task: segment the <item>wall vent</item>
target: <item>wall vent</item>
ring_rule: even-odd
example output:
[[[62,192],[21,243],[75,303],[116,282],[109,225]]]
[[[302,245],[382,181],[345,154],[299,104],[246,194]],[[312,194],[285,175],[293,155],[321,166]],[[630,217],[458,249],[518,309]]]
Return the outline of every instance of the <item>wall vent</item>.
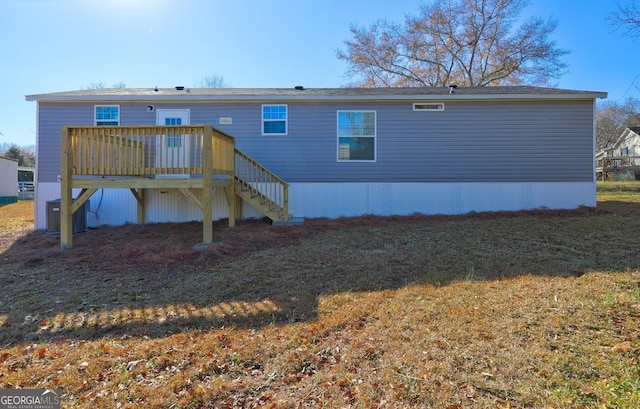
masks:
[[[416,111],[444,111],[444,103],[413,103],[413,110]]]

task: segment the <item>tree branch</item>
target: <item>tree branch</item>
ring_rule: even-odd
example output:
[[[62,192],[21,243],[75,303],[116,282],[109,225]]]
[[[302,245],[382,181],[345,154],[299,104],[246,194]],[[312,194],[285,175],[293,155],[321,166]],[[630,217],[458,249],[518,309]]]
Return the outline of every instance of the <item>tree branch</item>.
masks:
[[[514,27],[522,11],[527,5],[527,0],[435,0],[432,4],[421,6],[418,16],[407,15],[404,25],[379,20],[367,29],[351,26],[353,40],[345,42],[348,51],[337,51],[337,57],[348,63],[348,72],[354,77],[364,77],[368,86],[445,85],[451,80],[462,86],[482,86],[509,83],[547,83],[549,79],[561,77],[566,66],[560,59],[569,52],[558,48],[550,38],[556,27],[555,21],[533,17]]]

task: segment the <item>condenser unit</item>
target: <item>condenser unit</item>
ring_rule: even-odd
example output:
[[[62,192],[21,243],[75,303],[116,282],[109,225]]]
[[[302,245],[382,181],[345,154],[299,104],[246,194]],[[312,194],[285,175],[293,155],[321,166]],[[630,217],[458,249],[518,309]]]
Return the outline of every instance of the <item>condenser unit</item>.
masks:
[[[60,218],[61,199],[46,202],[46,222],[47,226],[46,231],[47,234],[60,234],[61,227]],[[90,207],[89,200],[88,200],[72,215],[72,233],[86,232],[87,228],[87,213]]]

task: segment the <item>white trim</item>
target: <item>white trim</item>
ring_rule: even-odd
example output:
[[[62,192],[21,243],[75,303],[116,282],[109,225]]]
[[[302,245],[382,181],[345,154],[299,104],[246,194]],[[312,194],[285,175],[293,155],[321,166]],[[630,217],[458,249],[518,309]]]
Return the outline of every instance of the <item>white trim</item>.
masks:
[[[288,130],[289,130],[288,126],[289,110],[287,104],[262,104],[260,112],[261,120],[261,136],[284,136],[288,135]],[[264,128],[265,122],[279,122],[283,121],[282,119],[264,119],[264,107],[285,107],[285,119],[284,117],[285,128],[285,133],[265,133]]]
[[[440,111],[444,111],[445,107],[445,104],[441,102],[420,102],[418,103],[413,103],[413,111],[428,112]],[[429,108],[431,107],[436,107],[434,108]]]
[[[99,122],[101,121],[106,122],[111,122],[115,121],[113,119],[103,120],[98,120],[97,117],[97,109],[100,108],[110,108],[117,107],[118,110],[117,125],[114,126],[119,126],[121,122],[121,110],[120,105],[116,104],[96,104],[98,105],[94,105],[93,115],[94,119],[94,125],[96,126],[100,126]]]
[[[181,125],[190,125],[190,109],[156,109],[156,125],[165,125],[159,123],[160,117],[161,119],[161,114],[167,116],[181,116],[186,114],[186,122]]]
[[[368,110],[346,109],[344,110],[336,110],[336,158],[337,162],[342,163],[371,163],[377,162],[377,110]],[[352,137],[369,138],[373,138],[374,142],[374,158],[371,160],[369,160],[340,159],[340,141],[339,143],[341,137]],[[374,131],[373,135],[340,135],[340,113],[374,113]]]
[[[37,203],[39,195],[38,187],[39,175],[39,168],[40,160],[38,160],[39,154],[40,135],[39,131],[40,127],[40,102],[37,102],[36,105],[36,146],[35,150],[36,158],[35,164],[34,183],[34,203]],[[34,228],[36,228],[38,221],[38,215],[34,207]]]
[[[597,143],[596,138],[597,133],[596,128],[597,118],[596,120],[597,105],[596,100],[593,101],[592,118],[592,152],[596,152]],[[596,167],[597,169],[597,154],[594,154],[592,161],[592,172],[593,182],[595,183],[597,180]],[[604,173],[603,178],[604,180]]]
[[[535,93],[535,88],[532,93],[474,94],[463,94],[459,87],[457,94],[421,94],[417,95],[389,94],[337,95],[340,89],[330,89],[332,95],[320,93],[313,93],[313,88],[294,94],[287,94],[279,95],[275,89],[273,94],[266,94],[264,89],[249,89],[245,90],[231,89],[229,94],[221,95],[220,90],[210,93],[179,93],[173,90],[155,92],[151,89],[124,89],[103,94],[94,91],[66,93],[62,92],[58,93],[35,94],[25,96],[26,101],[68,102],[79,101],[90,102],[109,101],[146,102],[150,101],[201,102],[262,102],[268,104],[274,101],[317,101],[321,102],[344,101],[434,101],[438,102],[454,100],[460,101],[469,100],[563,100],[590,100],[598,98],[602,99],[607,98],[607,92],[587,91],[579,91],[551,93]]]
[[[403,95],[357,95],[325,96],[315,95],[307,96],[273,95],[266,96],[256,95],[244,95],[240,96],[230,95],[221,96],[215,95],[149,95],[145,94],[135,95],[101,95],[59,96],[37,95],[27,97],[26,101],[63,102],[75,102],[79,101],[92,103],[113,101],[126,102],[135,102],[146,103],[156,101],[165,101],[191,103],[197,102],[208,103],[216,102],[253,103],[261,103],[281,105],[276,102],[304,101],[321,102],[331,102],[338,101],[343,102],[410,101],[414,100],[429,101],[441,101],[445,99],[453,101],[525,101],[529,100],[546,101],[581,101],[607,98],[607,93],[588,93],[583,94],[506,94],[490,95],[482,94],[445,96],[439,95],[425,95],[421,96]]]

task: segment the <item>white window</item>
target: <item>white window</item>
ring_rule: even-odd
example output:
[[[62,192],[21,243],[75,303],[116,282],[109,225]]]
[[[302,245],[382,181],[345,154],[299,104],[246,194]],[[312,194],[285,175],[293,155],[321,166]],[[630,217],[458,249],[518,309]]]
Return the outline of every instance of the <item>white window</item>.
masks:
[[[338,147],[338,161],[376,161],[376,111],[337,111]]]
[[[120,122],[119,105],[96,105],[94,112],[95,113],[94,118],[95,125],[100,126],[119,126]]]
[[[413,110],[416,111],[444,111],[444,103],[413,103]]]
[[[287,105],[262,105],[262,135],[287,135],[287,116]]]

